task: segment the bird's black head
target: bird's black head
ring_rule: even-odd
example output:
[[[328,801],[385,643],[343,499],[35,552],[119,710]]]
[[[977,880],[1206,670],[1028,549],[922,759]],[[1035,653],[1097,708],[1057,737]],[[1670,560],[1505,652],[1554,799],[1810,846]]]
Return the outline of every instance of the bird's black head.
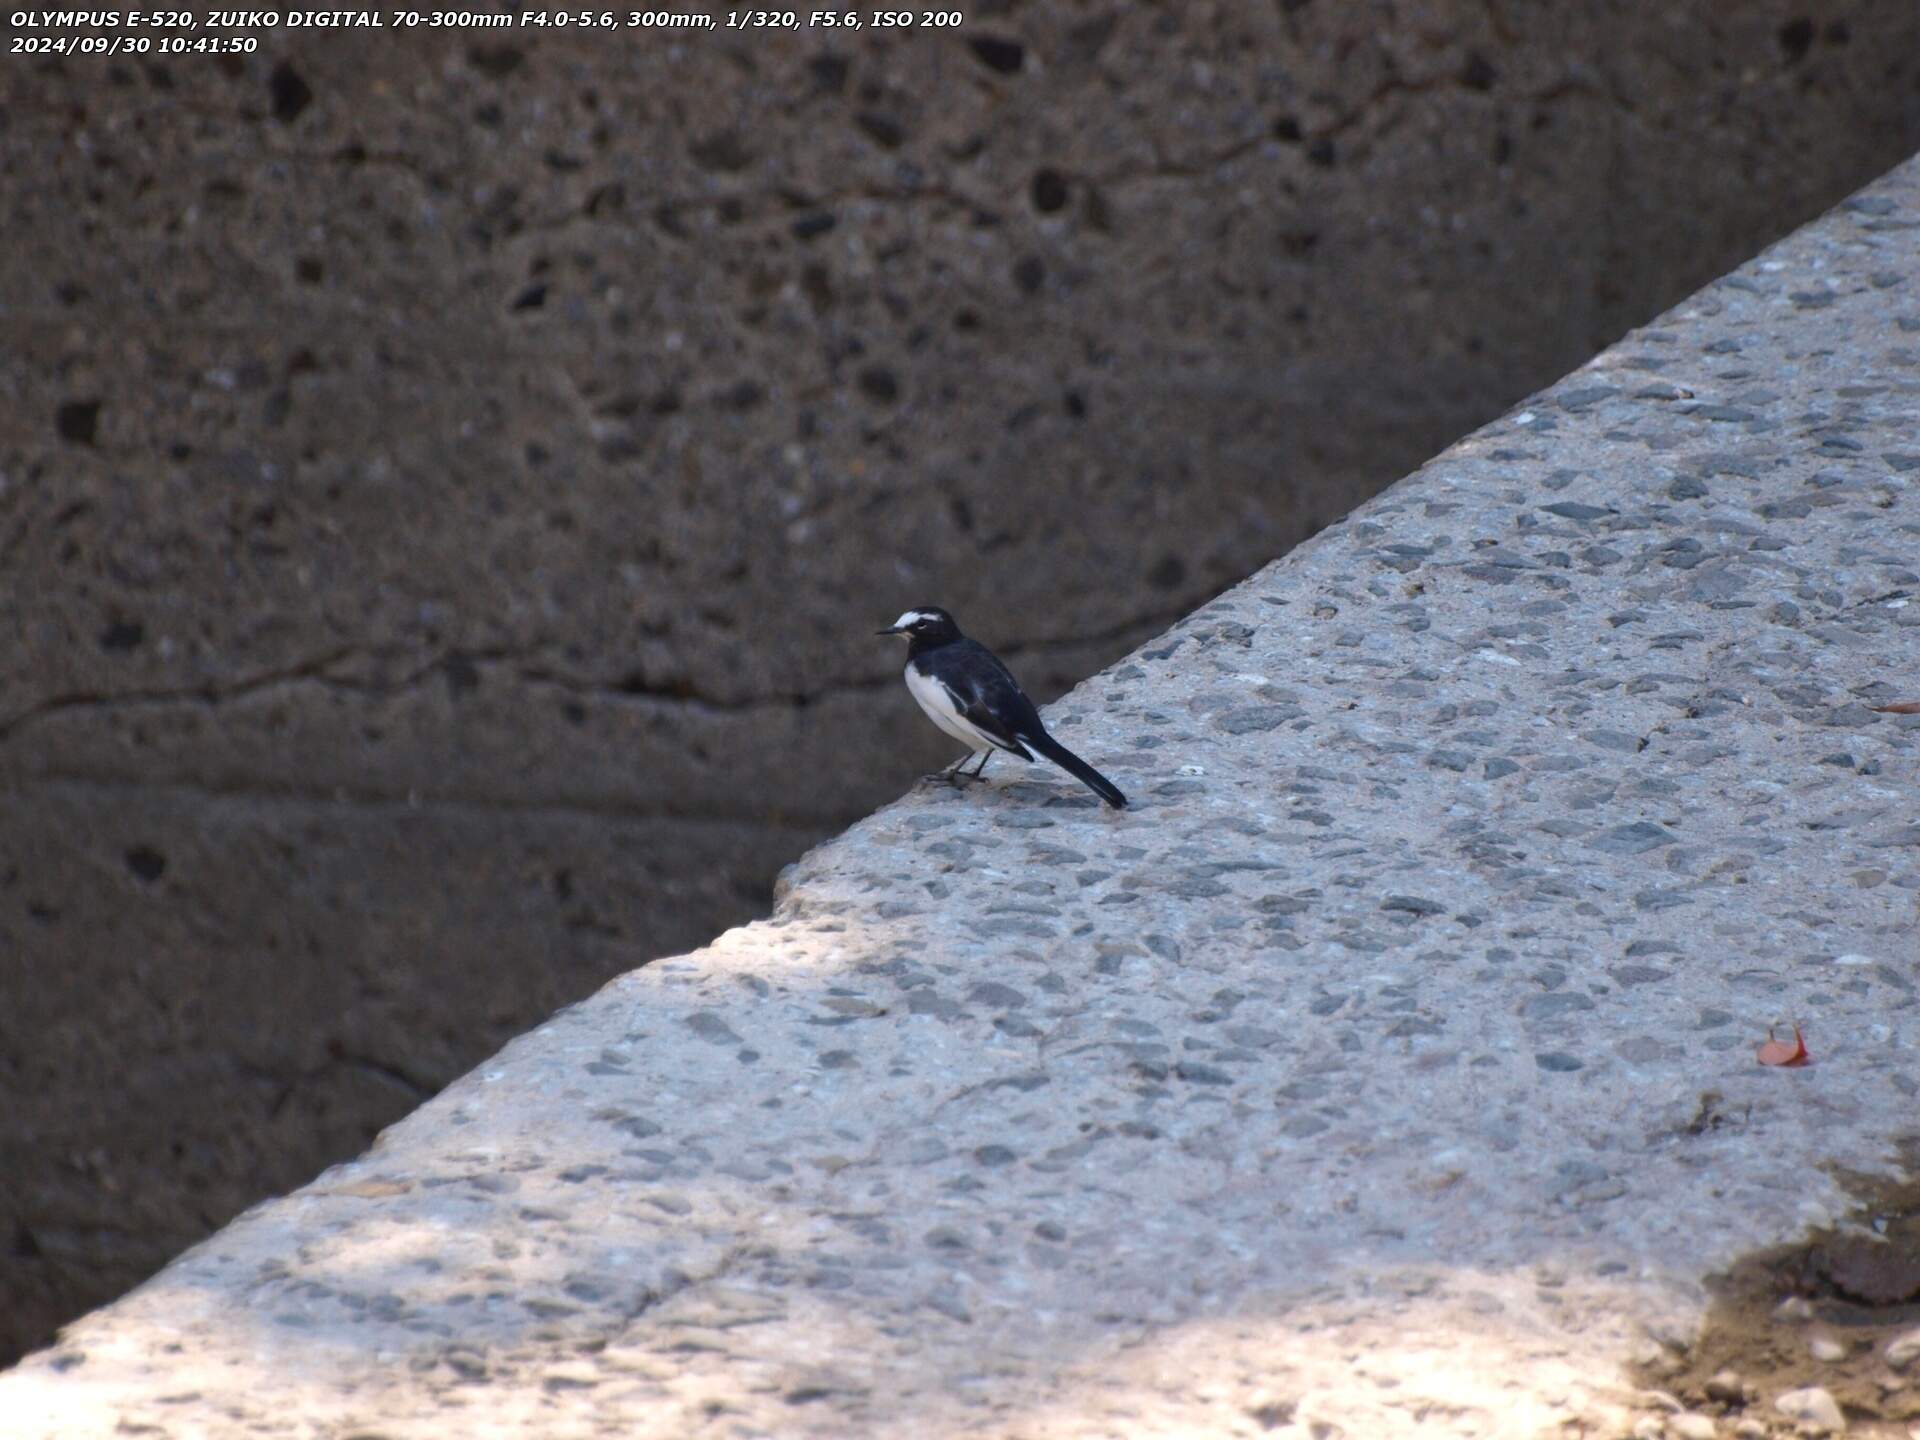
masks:
[[[908,610],[891,626],[876,633],[883,635],[900,634],[909,637],[912,650],[916,652],[946,644],[962,638],[960,629],[949,613],[937,607],[921,606]]]

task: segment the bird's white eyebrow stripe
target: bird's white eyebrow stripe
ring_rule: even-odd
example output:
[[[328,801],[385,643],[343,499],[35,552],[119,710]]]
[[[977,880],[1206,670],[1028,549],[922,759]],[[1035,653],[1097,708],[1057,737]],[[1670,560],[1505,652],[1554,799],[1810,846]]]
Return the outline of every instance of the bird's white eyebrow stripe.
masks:
[[[928,618],[924,612],[916,610],[910,610],[902,614],[895,622],[895,628],[904,627],[917,620]]]

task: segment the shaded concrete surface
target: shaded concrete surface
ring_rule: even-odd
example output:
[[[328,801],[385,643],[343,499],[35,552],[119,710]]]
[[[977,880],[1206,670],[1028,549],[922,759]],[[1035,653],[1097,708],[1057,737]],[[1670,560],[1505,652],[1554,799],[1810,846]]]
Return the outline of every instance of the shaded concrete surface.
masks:
[[[316,1172],[566,998],[762,912],[775,870],[943,756],[865,631],[909,602],[950,604],[1046,697],[1111,661],[1451,440],[1920,145],[1920,11],[1907,4],[1441,4],[979,5],[962,34],[684,38],[266,32],[256,56],[6,61],[0,90],[0,951],[22,959],[0,1011],[0,1357],[132,1282],[253,1199]]]
[[[1013,767],[966,793],[924,788],[811,853],[784,875],[774,917],[623,977],[515,1043],[306,1190],[260,1207],[0,1380],[0,1403],[24,1436],[512,1433],[554,1435],[1659,1434],[1627,1367],[1690,1345],[1711,1272],[1845,1210],[1829,1166],[1889,1175],[1920,1096],[1914,719],[1873,709],[1919,689],[1920,162],[1913,162],[1627,339],[1071,693],[1052,723],[1138,801],[1109,813],[1060,776]],[[1815,1065],[1764,1069],[1753,1046],[1789,1015],[1805,1025]],[[1749,1413],[1764,1435],[1791,1428],[1765,1395]]]

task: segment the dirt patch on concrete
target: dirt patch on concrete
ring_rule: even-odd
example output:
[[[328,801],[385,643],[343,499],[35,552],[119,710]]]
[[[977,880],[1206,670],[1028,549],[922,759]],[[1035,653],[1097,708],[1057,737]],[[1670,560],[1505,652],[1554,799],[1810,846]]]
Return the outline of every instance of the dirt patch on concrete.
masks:
[[[1844,1219],[1795,1243],[1750,1254],[1709,1284],[1715,1298],[1701,1333],[1686,1352],[1668,1351],[1644,1366],[1635,1377],[1648,1391],[1672,1397],[1690,1414],[1716,1419],[1716,1433],[1753,1437],[1820,1433],[1817,1398],[1794,1407],[1803,1414],[1799,1421],[1782,1412],[1778,1399],[1793,1392],[1825,1391],[1845,1418],[1847,1435],[1907,1438],[1920,1432],[1920,1140],[1904,1147],[1905,1179],[1835,1172],[1859,1203]],[[1671,1434],[1689,1433],[1671,1418],[1664,1428]]]

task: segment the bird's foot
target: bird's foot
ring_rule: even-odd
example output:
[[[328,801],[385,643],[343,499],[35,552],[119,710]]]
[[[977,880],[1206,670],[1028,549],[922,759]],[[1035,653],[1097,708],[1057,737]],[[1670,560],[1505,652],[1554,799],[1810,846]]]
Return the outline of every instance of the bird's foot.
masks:
[[[941,783],[956,789],[970,783],[983,780],[984,776],[977,772],[967,772],[962,768],[968,761],[964,759],[957,764],[941,771],[927,774],[921,777],[923,783]]]

